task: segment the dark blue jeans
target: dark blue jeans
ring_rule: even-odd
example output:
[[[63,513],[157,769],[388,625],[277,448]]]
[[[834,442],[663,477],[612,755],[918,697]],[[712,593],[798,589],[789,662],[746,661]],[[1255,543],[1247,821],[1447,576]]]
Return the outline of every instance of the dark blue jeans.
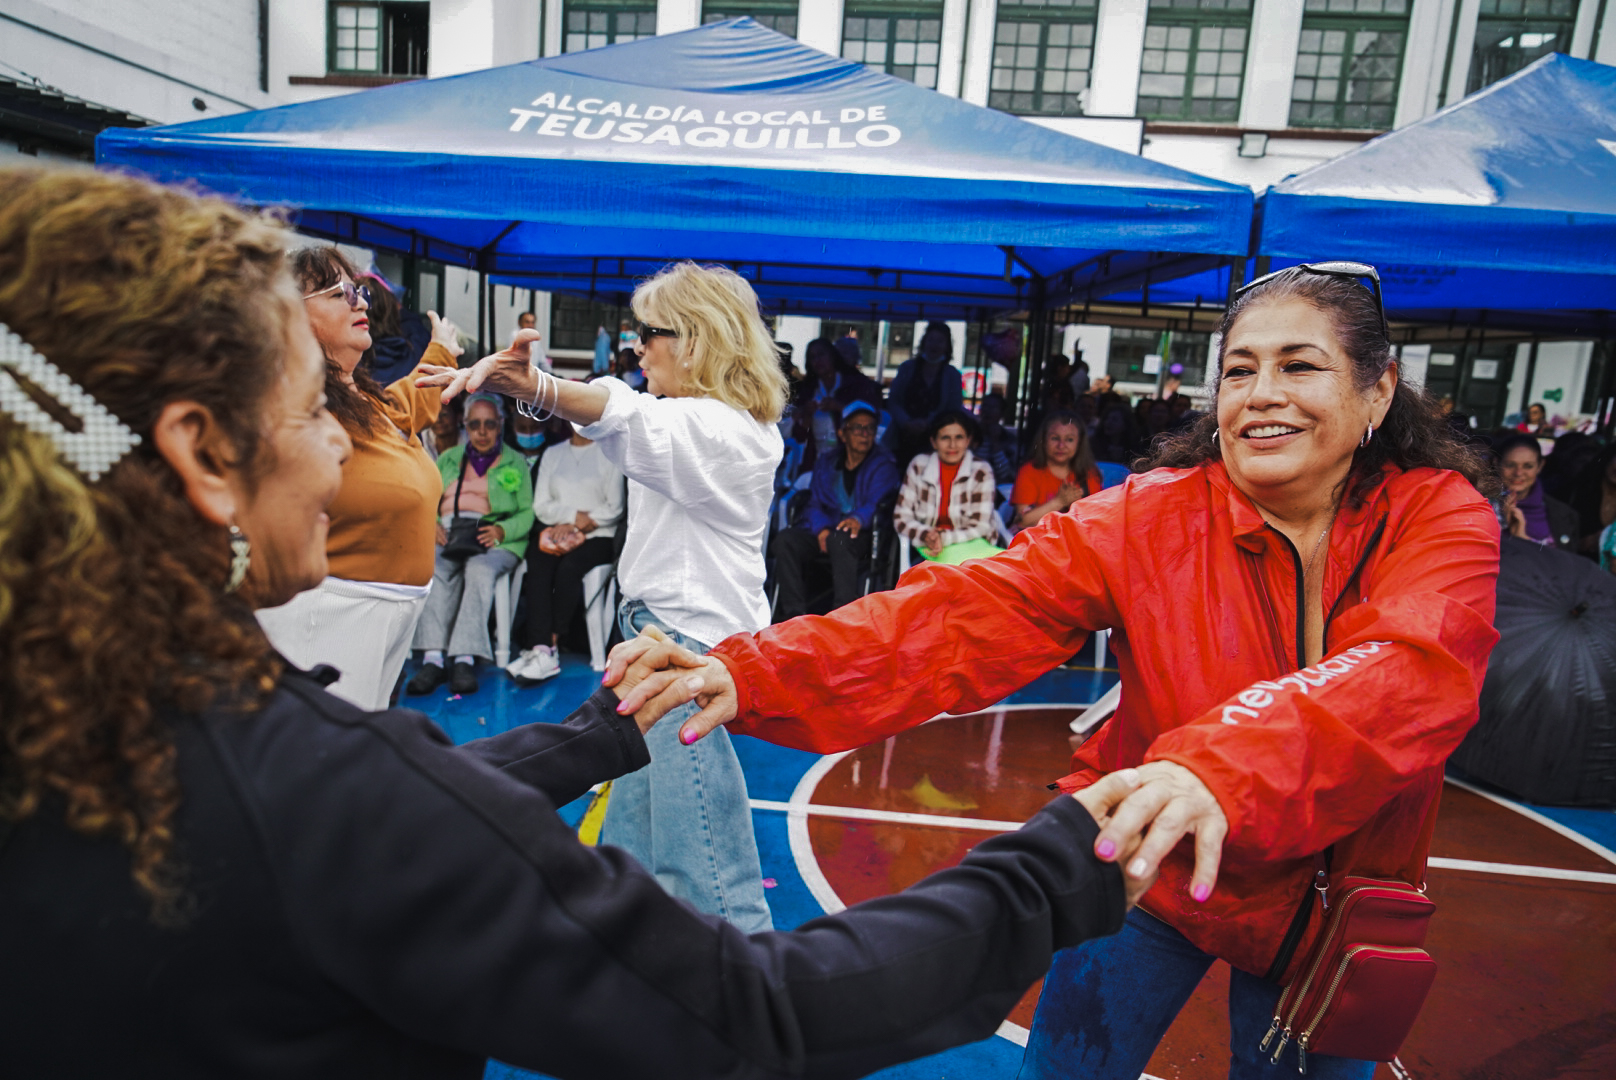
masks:
[[[1137,1080],[1171,1024],[1215,959],[1163,922],[1135,908],[1118,934],[1058,953],[1043,986],[1019,1080],[1047,1080],[1081,1077],[1085,1080]],[[1298,1074],[1294,1044],[1275,1066],[1258,1047],[1268,1029],[1281,991],[1277,985],[1232,968],[1229,993],[1231,1049],[1230,1080],[1294,1080]],[[1370,1080],[1376,1063],[1309,1053],[1308,1080]]]

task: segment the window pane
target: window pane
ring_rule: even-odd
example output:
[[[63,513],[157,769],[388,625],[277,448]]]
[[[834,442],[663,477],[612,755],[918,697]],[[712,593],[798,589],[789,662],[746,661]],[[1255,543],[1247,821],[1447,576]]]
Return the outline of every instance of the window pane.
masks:
[[[1300,39],[1292,95],[1291,123],[1306,126],[1368,128],[1389,127],[1395,102],[1407,25],[1406,7],[1391,0],[1353,0],[1355,15],[1346,18],[1306,19]],[[1339,0],[1330,0],[1330,10],[1335,10]],[[1382,12],[1390,12],[1395,18],[1382,17]]]
[[[1085,46],[1092,44],[1097,6],[1092,0],[1058,3],[1035,0],[1000,0],[994,37],[1001,44],[994,50],[992,86],[1016,91],[993,105],[1030,115],[1080,115],[1093,53]],[[1164,53],[1159,48],[1146,51],[1141,59],[1146,71],[1160,71]]]

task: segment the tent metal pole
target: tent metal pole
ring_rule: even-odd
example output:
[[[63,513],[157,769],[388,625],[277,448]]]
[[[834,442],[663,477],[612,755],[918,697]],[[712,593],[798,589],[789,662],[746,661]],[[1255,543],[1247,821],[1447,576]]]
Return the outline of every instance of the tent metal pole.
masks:
[[[1537,363],[1539,342],[1535,336],[1530,342],[1522,386],[1519,410],[1524,416],[1528,408],[1530,401],[1531,389]]]
[[[485,301],[487,289],[487,274],[479,269],[478,276],[478,351],[486,355],[488,351],[484,347],[488,339],[486,335],[486,325],[487,307]]]

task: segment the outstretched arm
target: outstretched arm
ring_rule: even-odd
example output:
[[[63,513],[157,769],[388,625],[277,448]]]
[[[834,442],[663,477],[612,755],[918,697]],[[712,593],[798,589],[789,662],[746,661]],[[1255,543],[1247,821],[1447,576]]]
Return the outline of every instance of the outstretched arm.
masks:
[[[542,336],[537,330],[519,330],[509,348],[485,357],[468,369],[422,364],[423,376],[417,379],[416,386],[424,388],[442,388],[441,399],[445,404],[462,393],[474,393],[480,390],[503,394],[519,401],[534,402],[577,424],[590,424],[599,420],[607,402],[607,391],[599,386],[562,379],[536,371],[533,366],[533,350]]]

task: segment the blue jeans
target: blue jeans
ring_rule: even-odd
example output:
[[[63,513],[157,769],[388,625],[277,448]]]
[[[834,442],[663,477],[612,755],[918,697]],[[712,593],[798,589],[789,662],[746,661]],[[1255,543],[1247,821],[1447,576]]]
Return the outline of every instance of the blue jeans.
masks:
[[[745,779],[727,731],[721,727],[689,747],[678,742],[679,726],[699,709],[694,702],[669,711],[646,736],[652,763],[613,782],[600,842],[623,848],[651,872],[668,893],[702,911],[719,915],[749,934],[774,929],[766,900]],[[656,618],[641,601],[627,599],[619,609],[619,624],[625,638],[632,638],[648,624],[655,623],[675,641],[701,654],[710,646],[679,633]]]
[[[1215,959],[1163,922],[1135,908],[1118,934],[1057,953],[1044,984],[1019,1076],[1021,1080],[1080,1077],[1090,1080],[1138,1080],[1164,1035]],[[1237,969],[1232,969],[1229,990],[1231,1080],[1293,1080],[1298,1076],[1295,1046],[1290,1045],[1277,1065],[1257,1049],[1269,1027],[1282,988]],[[1370,1080],[1376,1063],[1309,1053],[1308,1080]]]

